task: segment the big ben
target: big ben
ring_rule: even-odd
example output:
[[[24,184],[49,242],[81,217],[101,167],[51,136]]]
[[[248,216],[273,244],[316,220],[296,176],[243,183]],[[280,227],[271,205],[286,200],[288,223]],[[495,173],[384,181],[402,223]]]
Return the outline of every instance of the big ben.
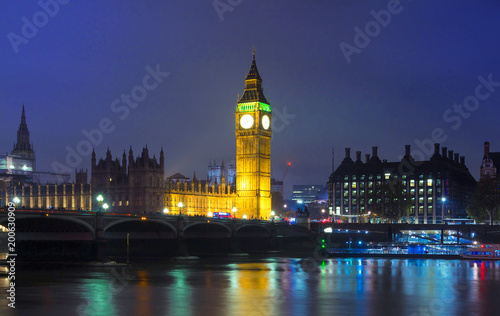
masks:
[[[269,218],[271,211],[271,159],[272,115],[271,106],[264,96],[262,86],[262,80],[257,69],[254,49],[251,67],[245,81],[245,88],[242,97],[238,100],[235,115],[236,153],[236,171],[237,215],[238,217],[246,215],[250,218]]]

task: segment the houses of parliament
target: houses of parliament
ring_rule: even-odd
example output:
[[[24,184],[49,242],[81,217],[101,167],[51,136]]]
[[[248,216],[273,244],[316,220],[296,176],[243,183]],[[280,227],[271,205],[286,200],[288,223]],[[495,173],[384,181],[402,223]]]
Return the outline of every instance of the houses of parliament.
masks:
[[[91,155],[91,181],[87,180],[87,170],[77,170],[74,182],[40,184],[33,180],[36,173],[35,155],[27,126],[24,105],[16,143],[10,155],[0,156],[0,208],[12,201],[25,208],[39,208],[97,210],[102,206],[96,200],[97,195],[102,195],[109,206],[108,212],[134,214],[155,213],[162,212],[174,215],[178,214],[207,216],[216,212],[227,212],[238,218],[269,218],[271,211],[271,161],[272,109],[263,92],[262,79],[257,68],[254,50],[250,70],[245,79],[244,92],[237,102],[235,112],[236,162],[228,164],[227,173],[224,162],[210,164],[206,179],[198,179],[194,173],[192,180],[178,173],[165,179],[164,169],[165,165],[163,148],[157,158],[155,154],[151,155],[146,145],[140,156],[135,157],[132,148],[119,159],[113,157],[108,147],[106,157],[98,160],[94,151]]]

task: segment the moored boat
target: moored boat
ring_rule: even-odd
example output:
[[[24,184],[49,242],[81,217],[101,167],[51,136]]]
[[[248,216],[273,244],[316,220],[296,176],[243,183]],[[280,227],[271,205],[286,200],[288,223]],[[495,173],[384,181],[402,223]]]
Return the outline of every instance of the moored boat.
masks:
[[[461,254],[462,259],[475,259],[496,260],[500,260],[500,244],[483,244],[477,247],[472,247],[468,249],[465,253]]]

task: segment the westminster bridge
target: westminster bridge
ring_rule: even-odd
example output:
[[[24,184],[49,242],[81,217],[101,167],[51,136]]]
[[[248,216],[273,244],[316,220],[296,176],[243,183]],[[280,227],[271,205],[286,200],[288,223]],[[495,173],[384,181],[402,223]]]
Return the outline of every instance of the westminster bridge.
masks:
[[[286,248],[287,243],[294,243],[298,240],[309,241],[314,240],[314,234],[304,226],[290,225],[285,222],[239,219],[216,219],[208,217],[176,216],[147,214],[142,215],[62,210],[35,210],[19,209],[14,212],[16,239],[21,252],[25,251],[30,255],[46,252],[45,257],[49,257],[54,251],[69,254],[73,257],[79,257],[78,253],[92,253],[94,257],[102,258],[108,255],[120,257],[130,251],[131,255],[145,257],[159,255],[163,256],[178,255],[194,255],[202,253],[253,252],[271,251]],[[7,228],[9,220],[7,210],[0,210],[0,225]]]

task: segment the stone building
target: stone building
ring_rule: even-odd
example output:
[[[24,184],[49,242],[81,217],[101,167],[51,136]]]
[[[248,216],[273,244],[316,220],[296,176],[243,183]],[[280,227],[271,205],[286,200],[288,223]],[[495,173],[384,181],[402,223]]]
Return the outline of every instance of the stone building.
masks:
[[[164,182],[164,157],[163,148],[160,152],[159,161],[154,156],[150,158],[147,146],[143,150],[141,156],[134,159],[132,148],[130,147],[127,166],[127,157],[124,150],[121,161],[117,158],[113,159],[110,151],[108,147],[105,159],[96,160],[96,156],[95,152],[92,153],[91,166],[91,176],[92,186],[94,193],[93,206],[96,210],[102,208],[103,203],[109,204],[109,212],[137,214],[148,213],[157,213],[163,210]],[[95,198],[101,194],[105,200],[100,203]]]
[[[410,146],[406,145],[405,154],[401,161],[389,162],[378,157],[377,147],[373,147],[372,156],[366,155],[365,161],[361,161],[361,152],[356,152],[356,161],[351,160],[350,149],[346,148],[345,158],[335,171],[329,177],[329,208],[332,216],[338,218],[344,217],[351,221],[360,221],[380,212],[380,209],[393,202],[387,199],[395,197],[383,191],[395,189],[387,185],[400,184],[403,196],[399,199],[408,199],[406,214],[402,214],[405,220],[417,223],[441,223],[446,218],[467,217],[466,208],[471,198],[476,183],[465,164],[465,158],[443,146],[440,154],[440,145],[435,143],[435,151],[432,157],[426,161],[415,161],[410,153]]]

